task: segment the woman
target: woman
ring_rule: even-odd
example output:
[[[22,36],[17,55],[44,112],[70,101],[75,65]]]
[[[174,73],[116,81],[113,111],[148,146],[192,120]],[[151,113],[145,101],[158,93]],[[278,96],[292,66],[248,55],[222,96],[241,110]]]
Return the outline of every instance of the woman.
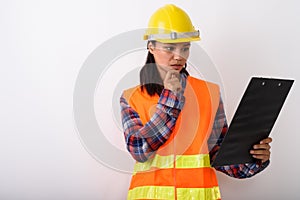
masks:
[[[155,12],[150,19],[148,29],[144,38],[148,40],[148,54],[146,63],[140,72],[140,85],[124,91],[120,99],[122,120],[127,148],[136,161],[127,199],[190,199],[213,200],[221,198],[215,171],[217,170],[236,178],[248,178],[258,173],[267,167],[269,163],[271,138],[265,138],[249,152],[257,159],[257,163],[251,163],[218,167],[214,168],[210,165],[219,149],[227,130],[227,125],[219,88],[216,84],[194,78],[189,75],[186,69],[186,63],[189,56],[190,42],[200,40],[199,32],[194,29],[188,15],[181,9],[173,5],[166,5]]]

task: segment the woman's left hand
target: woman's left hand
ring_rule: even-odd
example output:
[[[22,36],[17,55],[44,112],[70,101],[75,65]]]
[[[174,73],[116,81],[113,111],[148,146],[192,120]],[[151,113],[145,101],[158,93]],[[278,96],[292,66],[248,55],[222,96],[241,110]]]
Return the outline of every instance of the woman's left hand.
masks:
[[[270,144],[272,142],[272,138],[271,137],[267,137],[269,138],[264,139],[258,144],[254,145],[252,150],[250,152],[254,158],[259,159],[263,162],[261,163],[263,163],[269,160],[270,158],[271,151],[270,150],[271,147]]]

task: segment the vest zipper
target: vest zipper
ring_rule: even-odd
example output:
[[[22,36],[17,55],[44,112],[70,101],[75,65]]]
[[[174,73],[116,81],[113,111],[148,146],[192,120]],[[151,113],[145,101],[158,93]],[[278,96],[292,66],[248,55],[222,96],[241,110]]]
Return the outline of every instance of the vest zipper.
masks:
[[[176,149],[175,140],[174,134],[172,134],[173,136],[173,145],[174,161],[174,167],[173,171],[174,181],[174,192],[175,200],[177,200],[177,191],[176,176],[176,151],[175,147]]]

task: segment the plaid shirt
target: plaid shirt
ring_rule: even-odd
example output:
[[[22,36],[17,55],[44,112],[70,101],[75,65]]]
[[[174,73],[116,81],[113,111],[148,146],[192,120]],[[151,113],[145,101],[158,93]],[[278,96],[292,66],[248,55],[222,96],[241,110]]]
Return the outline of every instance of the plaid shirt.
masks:
[[[123,125],[125,139],[128,150],[135,160],[139,162],[144,162],[153,156],[158,148],[166,142],[172,133],[177,119],[184,104],[185,100],[183,93],[186,83],[186,75],[181,75],[182,92],[176,94],[167,89],[164,89],[161,94],[156,107],[156,111],[149,121],[145,124],[143,124],[137,112],[132,108],[130,106],[122,94],[120,99],[122,123]],[[208,145],[210,149],[210,155],[211,161],[213,161],[220,147],[228,129],[222,99],[221,100],[216,115],[210,137],[208,141]],[[268,161],[262,164],[258,162],[256,163],[252,163],[215,167],[215,169],[235,178],[245,178],[250,177],[266,168],[270,162]]]

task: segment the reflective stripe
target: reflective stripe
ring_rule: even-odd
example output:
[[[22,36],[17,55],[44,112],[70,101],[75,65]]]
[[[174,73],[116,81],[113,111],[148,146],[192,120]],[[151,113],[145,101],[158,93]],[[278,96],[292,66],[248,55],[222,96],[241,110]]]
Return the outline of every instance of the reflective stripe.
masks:
[[[144,186],[142,187],[137,187],[131,190],[129,190],[127,200],[140,199],[155,199],[174,200],[175,198],[175,188],[171,186]]]
[[[190,32],[186,32],[180,33],[176,32],[172,32],[168,34],[151,34],[145,37],[145,39],[151,40],[155,40],[170,39],[172,40],[184,38],[190,38],[199,37],[200,35],[199,29],[198,31]]]
[[[140,199],[155,199],[174,200],[175,198],[175,187],[163,186],[144,186],[142,187],[137,187],[129,191],[128,195],[127,200]],[[208,188],[178,188],[176,189],[177,193],[177,200],[195,199],[208,200],[214,200],[221,199],[219,187],[217,185],[216,187]]]
[[[154,158],[147,161],[143,163],[138,162],[138,163],[135,164],[134,169],[134,173],[142,171],[146,171],[151,169],[152,167],[159,168],[173,168],[174,166],[174,155],[165,156],[161,156],[157,154],[156,154]]]
[[[219,187],[215,186],[217,187],[207,188],[177,188],[177,200],[197,199],[198,200],[216,200],[221,199],[221,197]]]
[[[195,155],[177,155],[176,158],[176,168],[195,168],[210,167],[210,161],[209,154],[199,154]],[[136,163],[134,167],[134,173],[139,172],[150,170],[152,168],[158,168],[162,169],[173,168],[174,166],[174,155],[165,156],[161,156],[157,154],[154,158],[147,161],[143,163]]]
[[[210,161],[209,154],[200,154],[196,155],[186,155],[176,156],[176,168],[195,168],[210,167]]]

